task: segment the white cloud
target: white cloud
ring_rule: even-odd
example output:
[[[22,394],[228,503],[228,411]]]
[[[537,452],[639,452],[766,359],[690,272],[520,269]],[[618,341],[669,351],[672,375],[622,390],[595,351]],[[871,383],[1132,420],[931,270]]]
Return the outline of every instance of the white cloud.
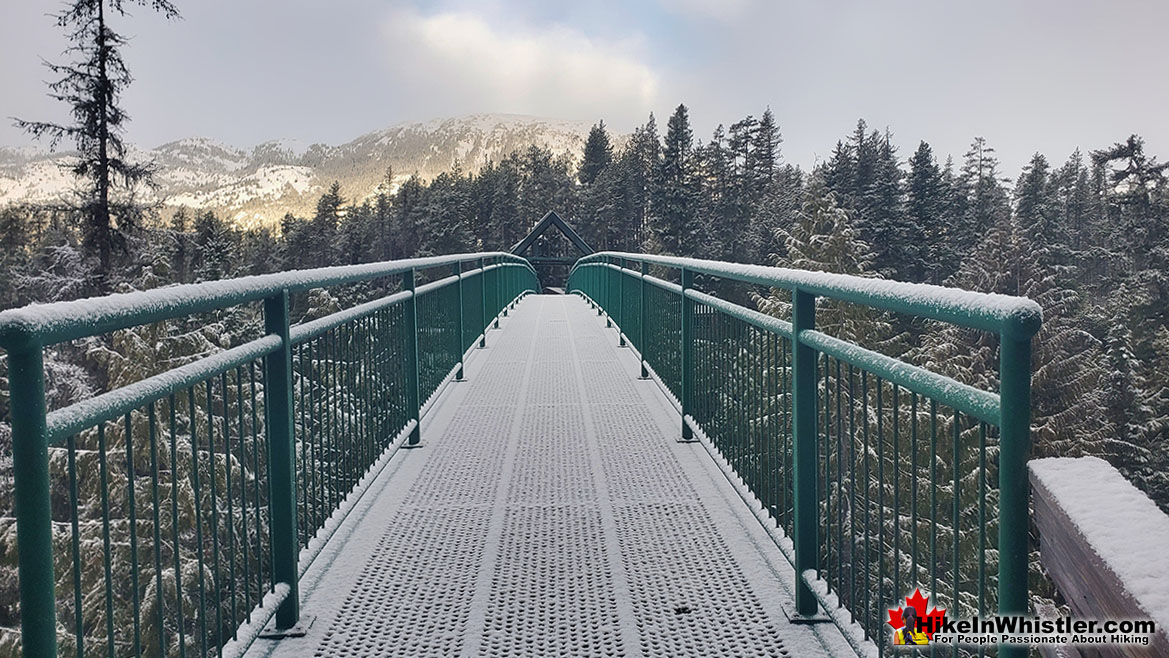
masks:
[[[632,121],[642,119],[654,106],[659,94],[659,75],[642,61],[642,46],[635,40],[612,42],[597,41],[574,29],[561,26],[527,29],[492,25],[474,14],[459,12],[425,16],[410,10],[397,11],[386,24],[385,33],[389,47],[391,75],[406,84],[400,93],[411,95],[415,111],[427,113],[435,108],[446,108],[445,112],[498,111],[580,118],[604,117]]]

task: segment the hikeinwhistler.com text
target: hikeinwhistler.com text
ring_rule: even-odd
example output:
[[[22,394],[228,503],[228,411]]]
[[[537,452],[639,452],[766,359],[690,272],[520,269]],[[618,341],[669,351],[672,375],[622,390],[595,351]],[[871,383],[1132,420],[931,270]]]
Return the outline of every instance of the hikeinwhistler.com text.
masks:
[[[933,644],[982,646],[993,645],[1149,645],[1157,627],[1153,620],[1115,620],[1077,619],[1066,617],[1048,619],[1014,616],[998,616],[982,618],[976,616],[970,619],[946,620],[937,624],[932,640]]]

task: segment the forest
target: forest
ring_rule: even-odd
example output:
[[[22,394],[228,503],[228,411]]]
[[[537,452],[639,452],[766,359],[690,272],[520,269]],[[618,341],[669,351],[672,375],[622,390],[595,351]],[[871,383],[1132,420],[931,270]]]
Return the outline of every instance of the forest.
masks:
[[[694,137],[686,105],[678,105],[661,129],[652,114],[619,149],[602,120],[594,126],[579,157],[558,157],[535,145],[474,170],[459,161],[430,181],[415,175],[395,189],[391,170],[373,194],[332,185],[322,194],[311,217],[286,216],[277,228],[244,229],[211,212],[141,204],[135,193],[152,178],[149,163],[127,162],[119,94],[131,80],[114,47],[126,42],[103,23],[102,3],[80,2],[60,19],[79,45],[80,63],[50,68],[64,77],[51,88],[58,98],[74,101],[75,125],[20,122],[33,135],[74,142],[79,150],[68,165],[82,183],[76,200],[51,206],[10,206],[0,209],[0,309],[281,271],[474,251],[507,251],[550,209],[569,221],[593,248],[766,264],[1030,297],[1043,307],[1044,324],[1033,346],[1032,457],[1101,455],[1169,512],[1169,163],[1159,163],[1137,134],[1052,160],[1037,152],[1017,175],[1004,171],[988,141],[977,136],[960,159],[936,154],[924,139],[911,154],[898,153],[890,129],[877,130],[860,120],[810,172],[783,161],[780,125],[770,109],[716,128],[706,141]],[[269,585],[257,560],[255,589],[246,576],[243,611],[216,580],[225,564],[218,547],[262,545],[267,521],[261,488],[259,382],[254,364],[126,417],[125,426],[89,429],[52,450],[53,508],[64,562],[70,536],[74,569],[60,568],[58,586],[62,644],[105,641],[113,654],[140,652],[140,610],[156,611],[158,645],[142,655],[164,655],[197,635],[201,650],[231,634],[248,604]],[[48,407],[54,410],[241,344],[263,333],[261,312],[254,305],[57,345],[44,350]],[[997,390],[997,338],[983,333],[826,302],[818,328],[985,390]],[[0,656],[14,653],[19,622],[7,355],[0,355]],[[329,371],[345,360],[336,352],[296,356],[296,399],[320,405],[345,399],[347,418],[358,424],[376,421]],[[312,291],[292,299],[292,322],[304,322],[396,290],[389,283]],[[789,293],[699,278],[697,287],[781,318],[790,316]],[[340,448],[305,454],[319,420],[297,418],[299,473],[320,472],[346,456]],[[246,509],[248,485],[255,496],[253,523],[200,518],[202,506]],[[317,483],[324,499],[338,500],[353,487],[352,479]],[[153,539],[133,519],[152,494],[155,516]],[[156,445],[154,432],[169,411],[170,444]],[[237,446],[228,443],[230,401],[238,409]],[[302,541],[307,543],[315,514],[302,508]],[[154,566],[136,563],[139,540],[154,559]],[[170,2],[140,2],[175,18]],[[107,465],[107,453],[123,449],[125,461]],[[129,569],[133,583],[111,576]],[[178,611],[178,619],[163,619],[163,609]]]
[[[286,216],[278,230],[244,231],[212,213],[180,209],[168,218],[153,208],[139,208],[135,222],[114,230],[108,266],[72,209],[11,206],[0,211],[0,308],[285,270],[484,250],[508,250],[548,209],[561,213],[596,250],[640,251],[828,271],[1032,297],[1043,306],[1046,321],[1035,345],[1035,456],[1091,454],[1105,456],[1158,502],[1169,508],[1169,466],[1165,450],[1169,421],[1169,192],[1164,165],[1148,154],[1139,135],[1088,153],[1074,152],[1059,166],[1037,153],[1013,181],[1002,171],[991,146],[977,137],[959,163],[939,159],[925,141],[905,160],[892,145],[891,133],[872,130],[862,121],[835,145],[830,158],[809,172],[782,162],[780,131],[770,110],[716,129],[707,142],[695,141],[684,105],[670,116],[663,137],[653,116],[616,152],[602,121],[593,128],[578,166],[535,146],[471,173],[456,164],[430,182],[413,176],[391,195],[388,184],[361,202],[350,201],[336,183],[320,197],[313,217]],[[863,344],[882,344],[892,356],[910,357],[958,380],[995,388],[993,350],[973,358],[958,346],[985,339],[896,322],[883,336],[865,335],[866,323],[852,323],[837,330]],[[55,378],[54,406],[63,406],[111,381],[112,375],[93,355],[64,351],[53,364],[69,375]],[[782,313],[780,297],[764,292],[753,300],[764,311]],[[745,300],[755,291],[723,290],[723,294]]]

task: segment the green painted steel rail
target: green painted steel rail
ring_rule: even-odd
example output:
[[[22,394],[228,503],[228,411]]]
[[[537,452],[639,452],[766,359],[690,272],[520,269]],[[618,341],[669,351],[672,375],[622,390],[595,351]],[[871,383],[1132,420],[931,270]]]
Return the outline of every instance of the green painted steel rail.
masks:
[[[701,434],[773,520],[776,539],[797,570],[796,614],[812,620],[822,607],[860,653],[872,640],[880,653],[888,652],[887,609],[920,586],[954,617],[981,612],[1026,613],[1028,605],[1028,492],[1025,465],[1030,443],[1031,340],[1042,324],[1042,309],[1029,299],[817,272],[632,253],[604,252],[581,258],[570,272],[568,291],[582,296],[617,327],[619,345],[630,343],[638,350],[643,378],[654,374],[680,410],[682,441]],[[997,334],[999,342],[998,392],[980,390],[817,329],[816,314],[822,300],[831,300]],[[725,284],[760,286],[790,293],[790,323],[694,289],[698,276]],[[999,647],[998,656],[1025,656],[1026,648]]]
[[[238,655],[273,616],[276,629],[291,629],[299,619],[298,578],[351,505],[361,483],[396,448],[420,445],[420,417],[445,382],[463,379],[463,360],[469,348],[486,345],[486,329],[522,297],[541,288],[529,262],[505,253],[476,253],[273,274],[22,308],[0,313],[0,346],[7,352],[10,383],[22,646],[23,656],[40,658],[66,655]],[[178,366],[60,409],[46,408],[44,349],[54,344],[105,335],[171,321],[158,334],[163,341],[198,332],[202,314],[222,313],[252,302],[262,302],[263,320],[252,340]],[[380,282],[400,276],[398,292],[299,325],[290,324],[290,296],[315,289]]]

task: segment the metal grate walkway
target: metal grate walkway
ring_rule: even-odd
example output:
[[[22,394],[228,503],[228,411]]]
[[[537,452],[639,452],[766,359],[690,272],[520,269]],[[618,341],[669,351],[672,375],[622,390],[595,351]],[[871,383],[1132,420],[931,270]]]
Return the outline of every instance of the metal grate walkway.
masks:
[[[615,334],[576,296],[528,296],[467,365],[468,382],[450,385],[423,424],[423,449],[398,452],[302,579],[303,616],[316,617],[306,637],[256,641],[250,656],[787,656],[848,655],[850,650],[831,624],[793,625],[787,621],[793,578],[791,569],[702,445],[676,443],[678,417],[653,382],[636,380],[637,364],[629,351],[615,348]]]

